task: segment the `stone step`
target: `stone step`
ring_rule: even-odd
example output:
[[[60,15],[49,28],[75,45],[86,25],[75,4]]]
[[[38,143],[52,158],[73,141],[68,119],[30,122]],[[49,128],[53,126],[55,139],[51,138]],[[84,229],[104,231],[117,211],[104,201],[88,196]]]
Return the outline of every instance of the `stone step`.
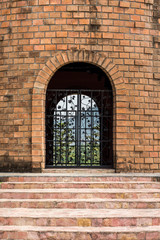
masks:
[[[109,182],[3,182],[0,184],[0,188],[3,189],[39,189],[58,188],[114,188],[133,189],[147,189],[145,188],[154,189],[160,189],[160,183],[158,182],[131,182],[133,181],[127,182],[111,182],[107,181]]]
[[[94,239],[103,240],[160,240],[160,226],[134,227],[77,227],[52,227],[44,226],[46,227],[32,226],[0,226],[0,239],[3,240],[9,239],[16,240],[43,240],[47,239],[48,240],[81,240],[79,239],[86,240],[96,240]]]
[[[128,182],[132,181],[141,182],[148,182],[148,181],[152,182],[156,182],[160,181],[160,174],[158,175],[154,175],[150,174],[146,175],[147,174],[142,175],[138,174],[130,174],[126,175],[120,174],[107,174],[101,173],[97,174],[91,173],[67,173],[61,172],[63,173],[45,174],[17,174],[16,173],[10,174],[0,174],[0,182],[111,182],[109,181],[118,182]]]
[[[114,240],[137,240],[160,240],[160,175],[144,174],[121,174],[105,173],[105,171],[75,171],[55,170],[57,171],[40,174],[0,174],[0,239],[7,240],[34,240],[81,240]]]
[[[95,189],[84,188],[80,189],[68,188],[58,188],[60,189],[54,188],[56,189],[0,189],[0,199],[8,198],[9,199],[43,199],[41,198],[48,199],[70,199],[76,199],[80,198],[78,199],[86,198],[84,199],[95,198],[101,198],[122,199],[126,199],[153,198],[160,198],[160,189],[101,189],[93,188]]]
[[[36,226],[61,226],[65,227],[68,226],[90,227],[88,226],[97,227],[102,227],[131,226],[149,226],[160,225],[160,209],[71,209],[44,209],[22,208],[16,208],[16,212],[14,208],[0,208],[0,213],[1,225],[20,225],[27,226],[25,225]]]
[[[56,208],[83,209],[130,209],[134,209],[132,208],[139,209],[149,209],[160,208],[160,200],[158,199],[104,199],[94,198],[92,199],[1,199],[0,202],[0,208]]]

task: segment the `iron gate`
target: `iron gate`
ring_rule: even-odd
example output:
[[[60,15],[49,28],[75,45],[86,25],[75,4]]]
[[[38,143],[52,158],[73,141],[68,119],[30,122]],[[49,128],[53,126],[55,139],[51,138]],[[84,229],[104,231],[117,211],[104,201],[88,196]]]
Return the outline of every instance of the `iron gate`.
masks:
[[[113,120],[112,113],[112,91],[108,90],[56,90],[48,89],[46,99],[46,167],[100,167],[112,165],[112,124]]]

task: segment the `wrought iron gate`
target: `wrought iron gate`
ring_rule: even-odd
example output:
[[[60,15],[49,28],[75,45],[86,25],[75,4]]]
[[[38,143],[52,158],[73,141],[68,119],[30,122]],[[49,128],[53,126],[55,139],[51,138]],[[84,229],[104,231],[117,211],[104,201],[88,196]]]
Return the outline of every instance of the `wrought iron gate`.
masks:
[[[46,108],[46,167],[95,167],[110,166],[112,161],[112,92],[108,90],[53,90],[47,89]]]

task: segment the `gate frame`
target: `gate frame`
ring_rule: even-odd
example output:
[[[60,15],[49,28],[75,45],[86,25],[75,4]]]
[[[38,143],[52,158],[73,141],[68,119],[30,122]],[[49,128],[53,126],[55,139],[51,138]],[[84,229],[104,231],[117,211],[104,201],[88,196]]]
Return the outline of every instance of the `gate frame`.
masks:
[[[103,123],[101,126],[101,117],[102,117],[100,109],[102,109],[101,106],[103,106],[104,100],[101,94],[112,94],[112,90],[88,89],[58,89],[54,88],[56,89],[47,89],[48,93],[52,92],[53,96],[51,102],[55,97],[57,100],[57,93],[61,93],[63,97],[59,100],[59,98],[58,97],[58,101],[55,105],[56,109],[56,112],[63,112],[63,110],[57,110],[57,106],[59,102],[60,101],[65,98],[66,98],[71,95],[76,95],[76,94],[81,96],[84,95],[88,97],[90,97],[91,101],[94,101],[96,105],[97,109],[98,116],[100,123],[99,136],[101,136],[99,140],[99,153],[100,157],[99,161],[100,165],[96,166],[96,165],[89,164],[83,165],[82,166],[77,164],[73,165],[64,165],[62,164],[58,165],[54,164],[54,159],[56,162],[56,158],[52,158],[52,163],[51,164],[47,164],[47,155],[49,158],[52,154],[52,157],[53,157],[53,153],[57,153],[54,149],[51,155],[47,153],[47,148],[48,150],[49,152],[50,147],[46,148],[46,156],[45,167],[48,168],[101,168],[112,168],[113,152],[112,147],[111,149],[112,153],[110,153],[111,157],[106,157],[107,161],[108,160],[112,162],[106,162],[106,164],[105,165],[104,160],[101,155],[105,155],[105,151],[106,149],[107,151],[107,146],[109,147],[112,145],[113,148],[113,139],[112,135],[107,135],[106,145],[109,139],[110,143],[105,147],[104,148],[105,150],[102,150],[102,147],[105,141],[103,137],[105,137],[105,135],[103,129],[105,126]],[[75,152],[78,152],[76,156],[76,162],[78,159],[80,164],[81,160],[79,158],[79,143],[81,147],[82,141],[77,139],[78,140],[74,140]],[[98,93],[100,96],[100,105],[95,101],[94,96],[92,99],[90,95],[95,94],[93,93]],[[52,103],[50,104],[51,108],[53,112],[49,112],[47,115],[47,110],[51,109],[46,107],[46,119],[48,119],[47,116],[52,118],[51,115],[53,116],[54,114],[53,107]],[[48,126],[47,122],[45,125],[46,129],[46,133],[48,133],[48,129],[54,129],[54,124],[50,123]],[[109,114],[111,115],[108,115],[108,120],[111,116],[112,118],[112,123],[110,127],[107,129],[112,129],[113,119],[113,114]],[[111,105],[112,107],[106,108],[106,110],[111,109],[113,110],[113,105],[113,101],[111,101]],[[45,141],[46,141],[46,147],[48,146],[47,142],[51,141],[49,137],[49,141],[48,140],[46,135]],[[53,140],[52,146],[52,150],[53,148],[55,149],[56,145]],[[78,110],[78,97],[76,102],[77,108]],[[55,128],[58,129],[56,130],[61,132],[61,128]],[[103,113],[105,108],[104,107],[102,111]],[[111,99],[113,100],[112,96],[110,95]],[[75,132],[77,132],[76,127],[75,128]],[[53,117],[53,121],[51,122],[54,122],[54,117]],[[102,138],[104,142],[102,144]],[[81,130],[81,126],[80,124],[80,128]],[[55,134],[53,134],[52,139],[54,135]],[[85,146],[86,148],[86,144],[85,142]],[[88,127],[87,129],[91,128]],[[54,94],[56,94],[56,98],[55,95]],[[68,96],[67,94],[68,91]],[[47,102],[47,97],[46,100]],[[81,109],[80,112],[81,114]]]

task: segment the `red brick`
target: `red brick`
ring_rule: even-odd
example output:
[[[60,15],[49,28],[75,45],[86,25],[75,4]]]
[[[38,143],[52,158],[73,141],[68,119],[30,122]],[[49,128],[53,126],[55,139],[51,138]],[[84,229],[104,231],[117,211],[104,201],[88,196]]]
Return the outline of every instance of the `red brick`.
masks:
[[[49,0],[39,0],[39,5],[48,5],[49,4]]]
[[[44,11],[46,12],[55,11],[55,7],[53,6],[44,6]]]

